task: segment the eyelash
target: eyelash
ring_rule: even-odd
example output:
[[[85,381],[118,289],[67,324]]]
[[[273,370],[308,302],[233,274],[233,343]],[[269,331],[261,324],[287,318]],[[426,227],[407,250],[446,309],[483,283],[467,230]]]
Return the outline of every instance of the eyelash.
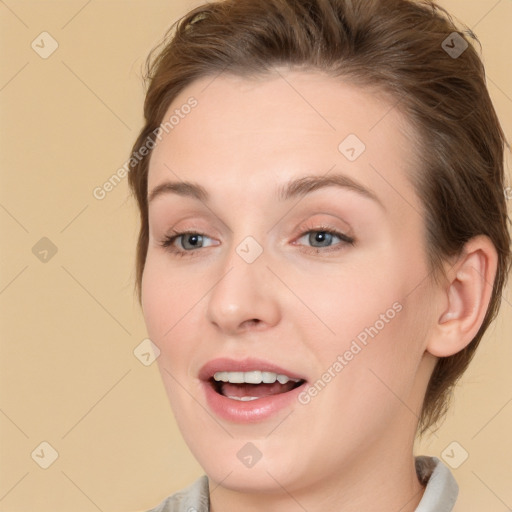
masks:
[[[171,235],[167,235],[160,243],[160,245],[173,255],[181,257],[185,257],[189,256],[192,257],[197,255],[192,254],[200,252],[196,250],[183,250],[176,248],[173,244],[176,239],[186,235],[197,235],[205,237],[205,235],[197,231],[189,230],[182,231],[172,230]]]
[[[309,250],[300,249],[304,252],[311,254],[315,254],[339,251],[347,244],[352,246],[355,245],[355,239],[347,235],[327,226],[315,226],[314,228],[310,227],[303,227],[304,230],[298,238],[298,240],[311,233],[326,233],[338,237],[341,241],[337,245],[325,247],[309,247]],[[200,251],[196,250],[184,250],[176,248],[173,244],[175,240],[183,236],[190,235],[197,235],[205,237],[208,236],[196,231],[189,230],[181,231],[172,230],[171,235],[167,235],[159,244],[166,249],[172,254],[179,257],[192,257],[197,256]],[[201,249],[202,247],[197,248]]]
[[[332,246],[324,247],[301,246],[301,251],[310,254],[316,254],[336,252],[344,249],[347,244],[353,246],[355,245],[355,239],[339,231],[328,226],[320,225],[322,226],[303,226],[301,229],[301,235],[297,238],[300,239],[311,233],[326,233],[339,238],[340,242]]]

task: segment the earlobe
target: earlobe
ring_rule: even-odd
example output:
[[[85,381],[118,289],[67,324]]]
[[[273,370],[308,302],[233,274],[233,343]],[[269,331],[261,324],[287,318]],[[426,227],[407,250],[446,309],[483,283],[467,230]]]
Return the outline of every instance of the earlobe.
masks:
[[[440,314],[427,347],[427,351],[438,357],[445,357],[450,356],[464,349],[475,337],[485,317],[492,293],[497,267],[497,251],[488,236],[480,235],[468,241],[456,262],[447,272],[447,279],[438,293]]]

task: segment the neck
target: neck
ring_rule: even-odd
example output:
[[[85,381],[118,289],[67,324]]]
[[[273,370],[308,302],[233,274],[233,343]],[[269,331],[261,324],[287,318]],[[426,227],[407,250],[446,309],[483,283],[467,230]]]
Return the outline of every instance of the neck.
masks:
[[[410,438],[404,443],[403,430],[400,436],[396,436],[394,443],[388,436],[383,436],[338,471],[330,478],[324,478],[307,486],[284,487],[267,472],[270,486],[276,491],[264,493],[256,489],[249,492],[242,492],[229,489],[229,475],[219,486],[210,481],[210,512],[253,512],[264,510],[271,512],[289,512],[293,510],[312,512],[384,512],[414,512],[422,498],[424,490],[417,477],[413,454],[414,437]]]
[[[321,475],[314,481],[309,474],[299,475],[293,484],[288,483],[284,486],[271,477],[272,471],[261,470],[269,480],[265,488],[273,491],[262,492],[258,487],[245,492],[230,489],[230,475],[219,483],[210,482],[210,512],[254,512],[264,510],[271,512],[288,512],[292,511],[325,512],[415,512],[423,496],[425,488],[418,480],[413,453],[421,402],[419,398],[424,396],[426,385],[434,364],[432,359],[422,367],[420,376],[404,400],[408,407],[403,407],[388,426],[372,438],[366,440],[364,446],[352,446],[352,454],[335,468],[310,468],[310,472]]]

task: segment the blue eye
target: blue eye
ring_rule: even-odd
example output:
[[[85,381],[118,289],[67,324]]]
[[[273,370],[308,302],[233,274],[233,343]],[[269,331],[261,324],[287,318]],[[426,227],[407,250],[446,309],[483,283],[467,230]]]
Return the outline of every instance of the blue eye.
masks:
[[[308,233],[308,242],[314,247],[326,247],[332,244],[334,238],[340,238],[332,233],[325,231],[313,231]]]
[[[304,233],[298,240],[299,241],[305,238],[307,239],[307,243],[313,248],[319,249],[332,247],[341,244],[342,245],[346,243],[353,245],[355,240],[342,233],[340,233],[334,230],[329,230],[322,228],[318,229],[310,230]],[[336,238],[338,241],[336,244]]]
[[[214,245],[210,242],[213,240],[206,236],[196,232],[175,232],[175,234],[170,236],[165,237],[160,245],[170,250],[170,252],[179,254],[180,255],[184,255],[184,253],[197,252],[193,250]],[[175,244],[179,239],[181,248]]]
[[[203,235],[195,234],[188,234],[188,233],[180,236],[181,242],[182,247],[186,250],[192,249],[203,246]]]
[[[302,251],[307,253],[320,254],[343,249],[348,244],[353,246],[356,240],[344,234],[332,229],[323,227],[317,227],[319,228],[306,230],[294,244],[303,246]],[[165,237],[160,243],[160,245],[176,256],[194,256],[199,255],[202,251],[196,250],[219,244],[219,242],[207,236],[197,232],[192,231],[180,232],[175,231],[170,235]]]

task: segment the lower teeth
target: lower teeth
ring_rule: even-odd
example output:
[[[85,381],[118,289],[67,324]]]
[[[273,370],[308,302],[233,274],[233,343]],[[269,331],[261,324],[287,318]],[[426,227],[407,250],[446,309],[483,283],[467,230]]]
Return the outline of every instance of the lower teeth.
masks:
[[[227,398],[240,401],[250,401],[258,399],[259,397],[244,396],[242,397],[231,396],[227,396]]]

